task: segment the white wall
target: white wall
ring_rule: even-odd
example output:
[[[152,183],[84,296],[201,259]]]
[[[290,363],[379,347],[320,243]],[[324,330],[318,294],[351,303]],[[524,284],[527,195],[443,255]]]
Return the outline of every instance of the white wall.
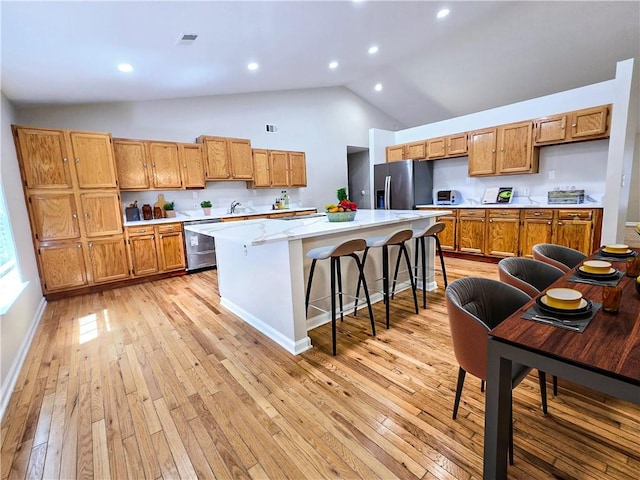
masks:
[[[0,417],[2,417],[33,334],[45,303],[42,295],[32,242],[31,235],[12,135],[11,126],[15,118],[15,112],[9,101],[1,94],[1,115],[0,119],[1,139],[0,177],[13,233],[16,255],[21,278],[27,284],[11,307],[0,318]]]
[[[19,109],[18,120],[22,125],[110,132],[116,137],[194,142],[197,136],[204,134],[250,139],[254,148],[297,150],[306,152],[308,187],[287,189],[293,203],[319,208],[335,200],[336,189],[347,185],[346,146],[368,147],[370,128],[392,129],[397,122],[344,88],[325,88],[320,89],[142,102],[63,106]],[[195,200],[192,192],[171,191],[164,194],[167,201],[175,200],[177,209],[192,209],[203,199],[211,200],[216,207],[227,207],[232,200],[238,200],[244,204],[270,205],[282,189],[247,190],[245,182],[208,182],[206,191],[197,191]],[[140,203],[153,203],[157,198],[157,193],[123,193],[124,203],[138,199]],[[266,134],[265,123],[277,124],[278,134]]]

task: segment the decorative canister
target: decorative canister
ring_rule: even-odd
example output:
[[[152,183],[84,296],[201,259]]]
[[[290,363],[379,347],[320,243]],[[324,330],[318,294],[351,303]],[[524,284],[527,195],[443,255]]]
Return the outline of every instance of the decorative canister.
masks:
[[[148,204],[144,204],[142,207],[143,220],[152,220],[153,218],[153,212],[152,207]]]

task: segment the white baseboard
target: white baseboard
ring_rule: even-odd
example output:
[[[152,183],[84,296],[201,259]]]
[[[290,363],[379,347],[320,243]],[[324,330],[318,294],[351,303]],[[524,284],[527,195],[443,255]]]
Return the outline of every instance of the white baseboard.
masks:
[[[626,227],[634,227],[639,223],[640,223],[640,222],[627,222],[625,224]]]
[[[7,407],[26,357],[45,309],[47,303],[44,297],[43,297],[32,320],[28,331],[14,359],[5,379],[0,387],[0,422],[3,418]]]

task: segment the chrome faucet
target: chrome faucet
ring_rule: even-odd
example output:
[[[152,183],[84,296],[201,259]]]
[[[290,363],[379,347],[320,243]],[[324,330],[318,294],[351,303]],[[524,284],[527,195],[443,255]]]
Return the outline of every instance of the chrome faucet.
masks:
[[[235,200],[231,202],[231,205],[229,211],[230,214],[234,214],[237,207],[241,205],[241,203]]]

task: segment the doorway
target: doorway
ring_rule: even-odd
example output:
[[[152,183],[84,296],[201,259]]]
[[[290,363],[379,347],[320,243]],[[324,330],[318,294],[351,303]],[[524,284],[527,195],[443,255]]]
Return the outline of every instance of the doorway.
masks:
[[[364,209],[368,209],[372,208],[370,189],[370,184],[371,178],[370,169],[369,148],[347,146],[348,182],[348,186],[349,198],[358,204],[358,208]]]

